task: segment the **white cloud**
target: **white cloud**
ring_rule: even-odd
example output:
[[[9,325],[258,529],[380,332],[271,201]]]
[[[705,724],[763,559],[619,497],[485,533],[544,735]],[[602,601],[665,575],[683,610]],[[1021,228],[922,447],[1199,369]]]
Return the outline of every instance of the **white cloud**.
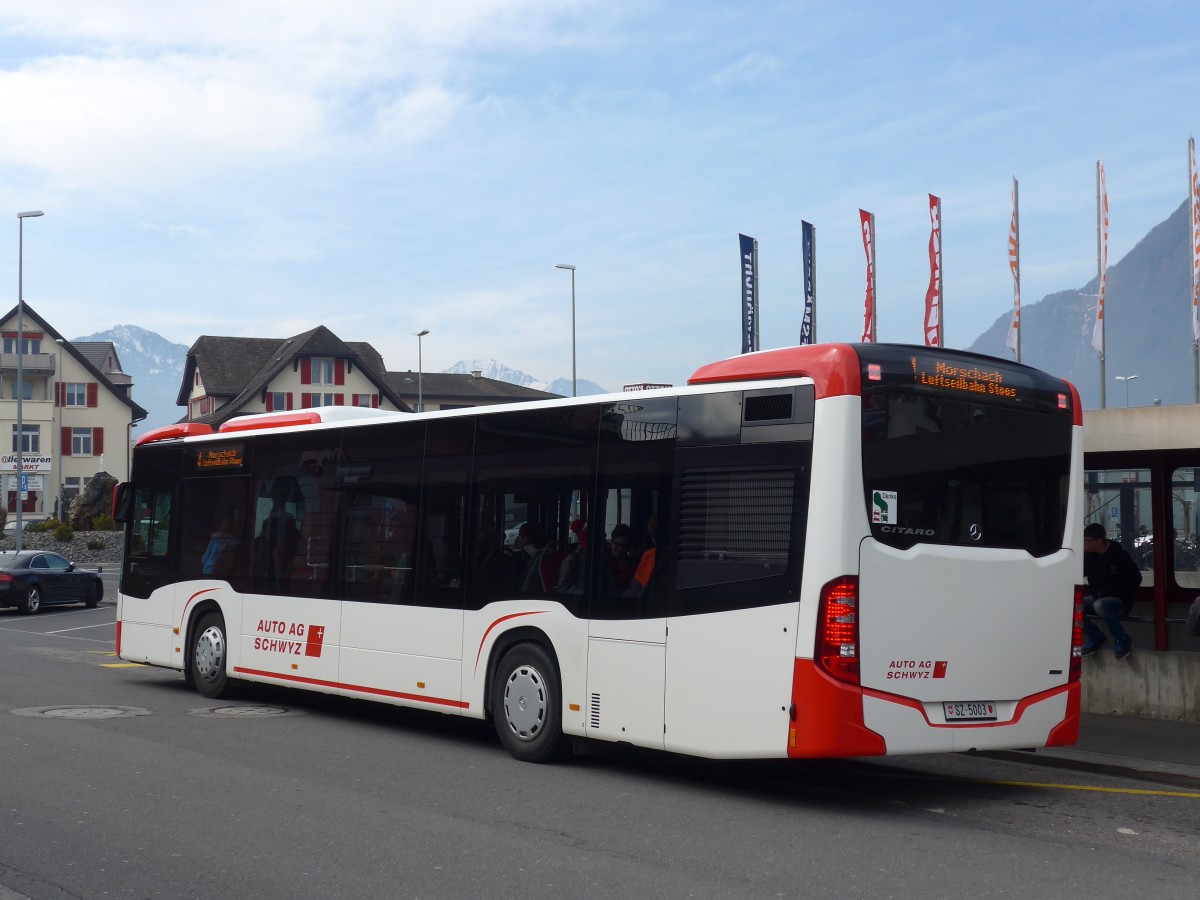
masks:
[[[257,169],[370,146],[375,139],[389,145],[425,140],[439,133],[470,98],[468,55],[487,45],[537,42],[559,4],[536,4],[531,0],[461,0],[424,4],[361,0],[336,4],[274,0],[230,0],[201,4],[53,0],[0,12],[0,32],[33,41],[39,52],[0,72],[0,163],[43,174],[58,186],[95,188],[194,183],[213,171]]]

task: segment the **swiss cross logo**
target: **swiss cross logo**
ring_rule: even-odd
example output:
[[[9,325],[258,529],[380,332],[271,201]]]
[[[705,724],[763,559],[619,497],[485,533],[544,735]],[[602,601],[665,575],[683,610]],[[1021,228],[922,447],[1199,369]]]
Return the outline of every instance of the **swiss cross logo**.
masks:
[[[935,661],[934,665],[933,674],[933,679],[941,679],[946,677],[947,661]]]
[[[305,657],[320,657],[322,652],[324,633],[324,626],[316,625],[311,625],[307,627],[306,634]]]

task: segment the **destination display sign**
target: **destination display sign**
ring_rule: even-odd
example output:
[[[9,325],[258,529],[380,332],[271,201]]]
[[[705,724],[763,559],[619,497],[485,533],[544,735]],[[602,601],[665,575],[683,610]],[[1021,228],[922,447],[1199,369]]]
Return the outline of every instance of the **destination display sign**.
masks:
[[[921,393],[1035,407],[1047,411],[1070,412],[1071,394],[1067,384],[1042,372],[1023,366],[966,354],[960,355],[912,347],[867,346],[859,347],[864,392],[876,387],[912,387]]]
[[[215,448],[196,448],[190,451],[187,468],[194,474],[205,474],[242,470],[246,462],[245,458],[244,445],[239,443]]]

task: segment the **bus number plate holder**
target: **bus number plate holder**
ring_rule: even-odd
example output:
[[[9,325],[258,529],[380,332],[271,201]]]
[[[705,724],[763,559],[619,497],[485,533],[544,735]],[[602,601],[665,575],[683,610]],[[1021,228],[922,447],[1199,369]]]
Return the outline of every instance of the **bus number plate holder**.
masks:
[[[980,722],[997,720],[997,713],[995,701],[969,701],[965,702],[943,702],[945,718],[947,722],[960,722],[969,721]]]

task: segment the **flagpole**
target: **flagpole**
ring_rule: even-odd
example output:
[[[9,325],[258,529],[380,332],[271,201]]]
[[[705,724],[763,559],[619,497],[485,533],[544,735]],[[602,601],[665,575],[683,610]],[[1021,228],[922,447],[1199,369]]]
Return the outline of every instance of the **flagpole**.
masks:
[[[1098,303],[1098,325],[1100,336],[1099,359],[1100,389],[1100,409],[1106,408],[1105,324],[1104,311],[1099,305],[1102,301],[1101,283],[1104,277],[1102,255],[1103,246],[1102,241],[1103,220],[1101,174],[1101,160],[1096,162],[1097,231]]]
[[[1019,227],[1019,184],[1014,175],[1013,180],[1013,223],[1015,239],[1015,269],[1014,273],[1015,281],[1016,297],[1020,299],[1020,250]],[[1018,309],[1018,316],[1016,324],[1016,336],[1015,361],[1021,363],[1021,322]]]
[[[1189,188],[1189,205],[1191,216],[1192,270],[1192,293],[1191,297],[1193,341],[1192,348],[1193,378],[1193,403],[1200,403],[1200,323],[1197,318],[1200,313],[1197,308],[1198,296],[1200,289],[1198,282],[1198,269],[1200,269],[1200,183],[1197,183],[1198,174],[1196,170],[1194,138],[1189,134],[1189,170],[1188,174]]]

